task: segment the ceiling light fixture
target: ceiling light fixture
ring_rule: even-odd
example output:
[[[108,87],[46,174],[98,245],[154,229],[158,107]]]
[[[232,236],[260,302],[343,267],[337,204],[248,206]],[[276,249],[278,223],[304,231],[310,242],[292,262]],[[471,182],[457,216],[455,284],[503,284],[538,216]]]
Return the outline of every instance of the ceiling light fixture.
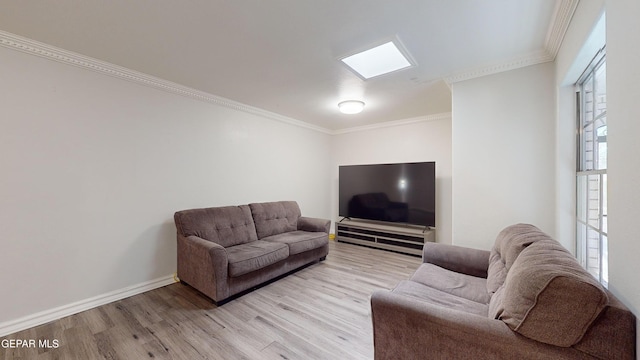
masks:
[[[340,110],[343,114],[356,114],[362,112],[365,104],[364,102],[357,100],[346,100],[348,101],[343,101],[338,104],[338,106]]]
[[[410,67],[416,64],[408,59],[410,59],[406,50],[402,52],[399,40],[394,41],[390,41],[383,44],[367,50],[341,59],[341,61],[345,64],[357,74],[365,80],[392,72]]]

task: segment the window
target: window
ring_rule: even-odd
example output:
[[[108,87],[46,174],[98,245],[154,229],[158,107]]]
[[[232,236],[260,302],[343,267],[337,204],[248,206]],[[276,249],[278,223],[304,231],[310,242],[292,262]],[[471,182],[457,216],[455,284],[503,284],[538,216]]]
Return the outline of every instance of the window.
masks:
[[[576,202],[576,211],[577,227],[576,231],[577,251],[578,258],[586,269],[604,284],[608,283],[607,226],[607,145],[606,70],[605,53],[604,47],[598,53],[579,80],[577,84],[577,105],[578,109],[577,144],[577,156],[576,187],[577,191]]]

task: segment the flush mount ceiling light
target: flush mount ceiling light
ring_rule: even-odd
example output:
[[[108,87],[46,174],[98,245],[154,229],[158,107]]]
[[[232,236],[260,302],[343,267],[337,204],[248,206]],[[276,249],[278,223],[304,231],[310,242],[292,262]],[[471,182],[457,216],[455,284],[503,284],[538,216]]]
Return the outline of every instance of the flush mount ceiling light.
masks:
[[[365,51],[341,59],[341,61],[351,68],[357,74],[365,80],[412,66],[415,64],[410,61],[406,51],[401,51],[399,47],[400,41],[390,41]]]
[[[338,104],[338,106],[340,110],[343,114],[356,114],[362,112],[365,104],[364,102],[357,100],[346,100],[348,101],[343,101]]]

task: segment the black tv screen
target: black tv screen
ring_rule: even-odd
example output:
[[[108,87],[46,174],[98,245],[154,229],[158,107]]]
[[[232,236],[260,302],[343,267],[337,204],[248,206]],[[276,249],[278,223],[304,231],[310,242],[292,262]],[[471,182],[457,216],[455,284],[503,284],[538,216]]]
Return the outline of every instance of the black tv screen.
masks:
[[[397,223],[420,225],[431,227],[435,227],[435,199],[436,193],[435,162],[419,162],[415,163],[407,163],[339,166],[339,216],[343,217]]]

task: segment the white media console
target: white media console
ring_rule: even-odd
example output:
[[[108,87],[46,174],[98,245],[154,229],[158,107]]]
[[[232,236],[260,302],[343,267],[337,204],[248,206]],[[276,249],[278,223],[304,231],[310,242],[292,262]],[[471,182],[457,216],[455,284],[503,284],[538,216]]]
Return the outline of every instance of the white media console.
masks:
[[[410,225],[393,225],[383,224],[361,220],[351,220],[345,219],[336,223],[336,241],[373,247],[405,253],[415,255],[422,255],[423,246],[425,242],[435,242],[435,229]]]

